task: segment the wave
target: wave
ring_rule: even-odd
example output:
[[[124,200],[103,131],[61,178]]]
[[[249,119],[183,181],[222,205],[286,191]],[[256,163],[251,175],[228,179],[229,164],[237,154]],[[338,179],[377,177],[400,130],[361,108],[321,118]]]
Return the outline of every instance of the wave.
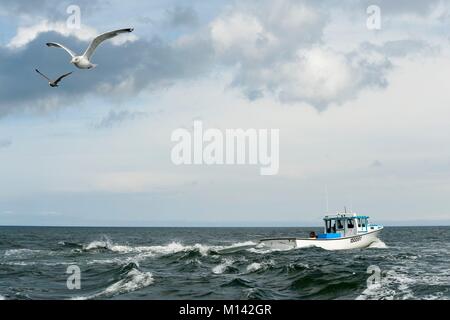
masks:
[[[355,299],[358,300],[375,300],[414,299],[413,291],[410,289],[410,285],[416,282],[414,279],[410,278],[404,274],[396,272],[392,270],[388,272],[375,284],[368,285],[366,289]]]
[[[248,248],[247,251],[252,253],[259,254],[267,254],[277,252],[281,252],[295,250],[300,248],[282,248],[284,249],[278,248],[270,248],[266,246],[263,245],[259,246],[260,245],[257,246],[252,248]]]
[[[148,272],[143,272],[136,269],[132,269],[127,273],[126,277],[111,285],[97,296],[109,295],[107,296],[112,295],[121,294],[138,290],[146,287],[152,284],[154,280],[152,273]]]
[[[41,250],[35,250],[23,248],[21,249],[9,249],[5,251],[4,255],[5,257],[18,258],[24,258],[28,257],[33,256],[42,252]]]
[[[17,262],[4,262],[0,263],[1,265],[16,266],[28,266],[35,265],[35,262],[27,262],[19,261]]]
[[[247,266],[247,268],[246,268],[248,272],[254,272],[260,270],[262,268],[262,264],[260,263],[254,262],[256,263],[253,263]]]
[[[103,298],[107,298],[118,295],[136,291],[144,288],[149,286],[154,283],[154,279],[151,272],[144,272],[140,270],[138,264],[134,263],[128,263],[122,270],[123,275],[121,279],[114,283],[108,286],[107,288],[100,292],[89,296],[83,296],[74,298],[74,300],[85,300]]]
[[[243,250],[256,245],[253,241],[235,243],[227,246],[198,244],[190,245],[185,245],[179,242],[171,242],[165,245],[143,246],[133,246],[116,244],[106,237],[106,239],[93,241],[86,245],[81,246],[83,251],[90,251],[107,250],[119,253],[127,254],[128,253],[144,253],[150,255],[168,255],[177,253],[194,251],[198,252],[203,256],[214,253],[221,254],[231,253],[230,249],[234,251]]]
[[[222,260],[222,263],[212,268],[212,272],[215,274],[221,274],[225,272],[235,261],[233,259],[227,258]]]
[[[252,288],[251,282],[242,278],[236,278],[234,279],[221,285],[221,287],[235,287],[248,288]]]
[[[114,246],[111,240],[107,238],[104,239],[106,240],[99,240],[93,241],[86,245],[83,245],[82,248],[83,251],[90,251],[102,249],[115,251],[113,249]]]
[[[83,248],[83,245],[81,244],[76,243],[72,242],[60,241],[57,243],[62,246],[69,247],[79,248]]]
[[[265,270],[275,265],[275,261],[271,260],[267,262],[255,262],[248,265],[246,269],[248,273],[256,272],[258,271]]]

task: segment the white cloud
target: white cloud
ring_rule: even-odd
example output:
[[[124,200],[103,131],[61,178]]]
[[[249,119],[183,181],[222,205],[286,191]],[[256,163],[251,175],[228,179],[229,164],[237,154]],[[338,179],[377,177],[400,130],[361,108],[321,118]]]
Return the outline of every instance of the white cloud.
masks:
[[[349,64],[345,56],[341,54],[322,48],[318,47],[299,51],[296,60],[284,64],[280,67],[278,75],[280,78],[280,98],[287,101],[298,100],[306,100],[317,104],[342,100],[354,91],[359,82],[358,75]]]
[[[66,37],[73,36],[82,41],[90,41],[100,33],[97,30],[88,26],[82,26],[80,29],[68,27],[65,22],[51,22],[47,20],[42,20],[41,22],[30,26],[18,27],[16,34],[7,45],[7,47],[12,49],[24,47],[38,37],[41,33],[52,32],[58,33]],[[114,45],[120,45],[129,41],[132,42],[138,39],[135,34],[126,34],[111,40]]]
[[[271,94],[282,102],[296,103],[301,102],[309,103],[318,109],[323,109],[333,103],[341,103],[357,96],[360,91],[369,86],[382,87],[386,85],[385,74],[391,64],[376,47],[362,46],[345,50],[333,50],[323,41],[322,37],[329,18],[328,10],[318,5],[287,1],[265,2],[258,6],[252,5],[236,6],[216,18],[210,25],[211,39],[219,62],[236,67],[231,85],[239,89],[252,100]]]
[[[240,59],[261,60],[270,49],[277,45],[277,38],[271,33],[266,31],[260,22],[256,17],[237,12],[225,17],[220,17],[211,24],[211,34],[214,47],[218,55],[225,56],[230,55],[235,59]]]
[[[98,34],[95,29],[88,27],[84,27],[80,29],[75,29],[67,27],[66,23],[62,22],[49,22],[48,20],[44,20],[40,22],[31,26],[23,27],[19,27],[17,31],[15,36],[11,39],[7,46],[10,48],[18,48],[23,47],[38,37],[42,33],[49,32],[53,31],[65,36],[74,36],[83,41],[89,41]]]

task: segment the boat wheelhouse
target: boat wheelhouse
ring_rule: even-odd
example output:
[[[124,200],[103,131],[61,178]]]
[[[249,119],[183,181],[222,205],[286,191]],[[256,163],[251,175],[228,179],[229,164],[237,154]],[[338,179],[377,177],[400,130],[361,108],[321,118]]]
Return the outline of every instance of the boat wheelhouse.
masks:
[[[369,216],[360,215],[344,213],[338,214],[324,217],[324,233],[317,236],[317,238],[322,239],[342,238],[345,237],[354,236],[367,233],[367,232],[377,230],[381,228],[381,225],[369,224]]]

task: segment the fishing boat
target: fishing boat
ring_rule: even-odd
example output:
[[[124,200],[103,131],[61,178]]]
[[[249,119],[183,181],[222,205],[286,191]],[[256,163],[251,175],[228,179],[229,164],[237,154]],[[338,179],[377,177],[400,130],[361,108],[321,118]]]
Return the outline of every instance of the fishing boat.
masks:
[[[369,216],[361,215],[354,213],[339,213],[335,215],[328,215],[324,217],[324,232],[320,234],[316,234],[315,232],[311,232],[309,238],[298,238],[294,237],[276,238],[271,238],[261,239],[259,245],[262,246],[277,249],[287,249],[309,247],[313,246],[322,248],[326,250],[340,250],[366,248],[375,242],[379,241],[378,236],[384,226],[369,223]]]

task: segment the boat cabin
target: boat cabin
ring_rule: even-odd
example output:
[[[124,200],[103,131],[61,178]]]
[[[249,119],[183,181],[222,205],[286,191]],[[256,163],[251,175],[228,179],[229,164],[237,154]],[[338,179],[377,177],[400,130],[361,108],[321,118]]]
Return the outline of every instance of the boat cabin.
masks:
[[[370,227],[369,225],[368,216],[364,216],[353,214],[343,213],[329,216],[325,216],[324,221],[325,224],[324,229],[324,233],[318,235],[318,238],[322,238],[327,239],[347,237],[354,236],[363,233],[367,233]]]

